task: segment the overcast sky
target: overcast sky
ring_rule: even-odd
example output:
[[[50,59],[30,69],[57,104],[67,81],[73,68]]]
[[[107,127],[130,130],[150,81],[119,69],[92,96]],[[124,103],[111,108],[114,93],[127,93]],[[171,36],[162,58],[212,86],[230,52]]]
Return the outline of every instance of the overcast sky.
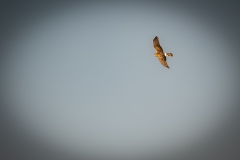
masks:
[[[38,10],[38,12],[27,21],[21,23],[23,27],[15,30],[16,34],[12,35],[8,43],[8,54],[2,63],[4,77],[2,82],[5,96],[11,99],[8,114],[18,120],[18,124],[34,137],[49,145],[56,146],[74,155],[133,158],[153,157],[171,154],[197,147],[206,139],[212,135],[218,135],[220,129],[225,127],[234,112],[234,103],[239,93],[235,85],[239,81],[238,72],[238,66],[235,55],[237,51],[229,41],[231,28],[217,27],[220,22],[217,12],[221,7],[212,10],[212,15],[208,6],[205,14],[199,10],[205,6],[189,5],[183,5],[171,3],[130,2],[114,2],[79,3],[68,5],[54,6]],[[163,67],[153,55],[155,51],[152,46],[152,41],[155,36],[158,36],[164,51],[173,53],[173,57],[167,58],[170,69]],[[229,17],[222,17],[223,21],[227,21]]]

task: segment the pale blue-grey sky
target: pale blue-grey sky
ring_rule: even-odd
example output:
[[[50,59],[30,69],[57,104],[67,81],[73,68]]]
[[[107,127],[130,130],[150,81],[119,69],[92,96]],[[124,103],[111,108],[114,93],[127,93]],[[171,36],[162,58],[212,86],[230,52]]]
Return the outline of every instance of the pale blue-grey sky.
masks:
[[[233,50],[230,45],[226,45],[228,40],[222,37],[227,33],[220,34],[222,29],[215,26],[200,15],[195,13],[191,10],[166,3],[156,5],[147,1],[136,3],[86,3],[56,8],[33,19],[13,38],[10,50],[12,56],[7,56],[4,66],[8,69],[3,72],[5,76],[6,96],[13,98],[11,112],[19,119],[19,123],[27,128],[30,132],[43,141],[77,155],[125,157],[137,158],[152,155],[158,156],[162,154],[176,152],[197,146],[206,137],[226,123],[233,110],[232,103],[236,97],[232,95],[237,79],[232,78],[237,72],[234,57],[227,54]],[[152,40],[155,36],[159,37],[160,42],[165,52],[172,52],[174,56],[167,59],[170,69],[164,68],[153,54]]]

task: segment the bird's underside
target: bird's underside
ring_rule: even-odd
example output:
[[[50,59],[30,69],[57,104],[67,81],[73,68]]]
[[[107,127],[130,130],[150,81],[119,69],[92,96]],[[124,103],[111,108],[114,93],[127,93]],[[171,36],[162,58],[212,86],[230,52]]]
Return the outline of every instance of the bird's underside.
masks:
[[[153,46],[156,51],[157,52],[153,55],[159,58],[158,59],[162,65],[168,68],[169,68],[168,63],[167,65],[167,60],[166,56],[168,56],[172,57],[174,55],[171,53],[167,53],[163,52],[163,48],[161,47],[157,36],[153,39]]]

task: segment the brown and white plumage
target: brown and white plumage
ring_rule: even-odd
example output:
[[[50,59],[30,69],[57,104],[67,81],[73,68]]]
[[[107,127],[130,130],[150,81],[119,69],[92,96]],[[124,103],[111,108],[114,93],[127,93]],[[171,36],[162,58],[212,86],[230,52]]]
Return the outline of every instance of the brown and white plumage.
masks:
[[[157,52],[153,55],[159,58],[158,59],[162,65],[168,68],[169,68],[168,63],[167,65],[167,60],[166,56],[171,56],[172,58],[173,54],[171,53],[165,53],[164,54],[163,49],[160,45],[158,37],[156,36],[153,40],[153,46],[156,51]]]

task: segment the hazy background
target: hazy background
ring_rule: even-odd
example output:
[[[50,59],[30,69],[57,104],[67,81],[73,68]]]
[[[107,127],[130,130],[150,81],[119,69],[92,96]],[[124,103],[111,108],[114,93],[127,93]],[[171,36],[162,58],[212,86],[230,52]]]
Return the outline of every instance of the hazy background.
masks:
[[[0,111],[1,143],[0,159],[10,160],[81,159],[116,159],[123,160],[132,159],[209,160],[232,160],[240,158],[239,117],[239,59],[239,14],[237,3],[229,1],[224,2],[204,1],[199,2],[187,1],[86,1],[70,2],[42,1],[36,2],[19,1],[2,3],[1,8],[0,69],[1,105]],[[168,59],[169,69],[162,66],[154,55],[152,40],[157,35],[165,52],[171,52],[175,55]]]

